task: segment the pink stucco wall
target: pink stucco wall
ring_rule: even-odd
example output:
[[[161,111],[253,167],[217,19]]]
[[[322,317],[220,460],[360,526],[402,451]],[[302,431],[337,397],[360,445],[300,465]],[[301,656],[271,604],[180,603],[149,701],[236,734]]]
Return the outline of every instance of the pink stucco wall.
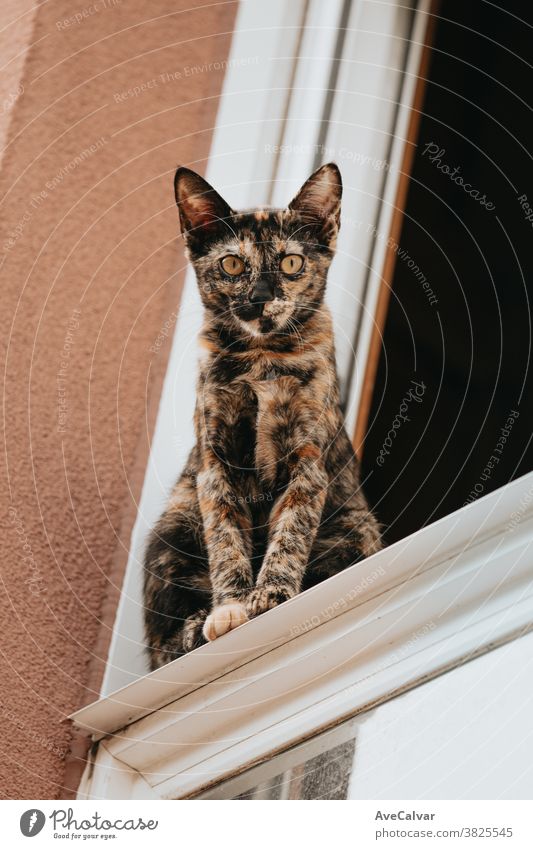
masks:
[[[6,451],[1,453],[0,516],[2,521],[0,722],[2,727],[1,792],[5,798],[66,798],[79,779],[80,763],[73,757],[67,714],[97,695],[108,644],[169,346],[154,354],[149,349],[178,300],[184,263],[172,194],[172,174],[178,162],[204,169],[224,73],[220,66],[228,52],[236,3],[205,4],[199,0],[94,0],[86,4],[62,0],[40,4],[9,0],[0,6],[0,44],[6,66],[1,84],[0,137],[4,149],[0,165],[1,346],[5,364],[3,423]],[[74,755],[84,755],[83,742],[74,740]]]

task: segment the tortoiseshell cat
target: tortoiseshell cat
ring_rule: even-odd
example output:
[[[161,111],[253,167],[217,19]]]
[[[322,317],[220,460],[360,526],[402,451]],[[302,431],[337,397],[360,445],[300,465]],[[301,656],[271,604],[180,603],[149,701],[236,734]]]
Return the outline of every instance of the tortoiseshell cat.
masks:
[[[175,177],[175,194],[188,256],[194,266],[206,315],[200,339],[203,353],[199,376],[195,417],[196,443],[166,509],[150,537],[145,559],[145,625],[151,668],[155,668],[228,631],[380,549],[379,529],[359,486],[357,461],[340,411],[331,317],[323,301],[328,270],[334,253],[339,225],[342,184],[338,166],[329,163],[313,173],[287,208],[235,212],[205,180],[188,168],[179,168]]]

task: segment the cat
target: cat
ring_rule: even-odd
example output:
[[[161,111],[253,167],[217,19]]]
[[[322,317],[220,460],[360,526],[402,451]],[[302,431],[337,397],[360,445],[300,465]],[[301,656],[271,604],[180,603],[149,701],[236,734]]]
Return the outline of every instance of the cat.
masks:
[[[201,357],[195,414],[196,444],[147,545],[144,568],[145,633],[152,670],[225,633],[380,549],[380,530],[360,488],[357,459],[345,429],[340,406],[331,317],[324,300],[328,270],[335,251],[339,227],[342,184],[338,167],[331,162],[312,174],[286,209],[259,209],[235,212],[201,176],[183,166],[176,171],[174,188],[187,255],[195,270],[206,318],[200,335]]]

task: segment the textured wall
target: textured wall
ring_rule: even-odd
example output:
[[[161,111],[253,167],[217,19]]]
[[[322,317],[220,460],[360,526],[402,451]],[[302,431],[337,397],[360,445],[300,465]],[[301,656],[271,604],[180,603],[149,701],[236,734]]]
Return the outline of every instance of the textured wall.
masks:
[[[149,349],[180,295],[183,261],[171,188],[173,171],[178,162],[204,168],[224,74],[219,64],[227,56],[236,3],[203,4],[198,0],[94,0],[86,5],[60,0],[39,4],[8,1],[0,7],[3,72],[0,136],[4,148],[0,171],[1,346],[6,365],[3,399],[6,449],[0,483],[2,547],[0,719],[2,724],[1,795],[9,798],[66,796],[79,775],[79,766],[69,753],[70,731],[64,715],[96,697],[112,624],[165,364],[165,349],[154,355]],[[84,752],[78,739],[74,751]]]

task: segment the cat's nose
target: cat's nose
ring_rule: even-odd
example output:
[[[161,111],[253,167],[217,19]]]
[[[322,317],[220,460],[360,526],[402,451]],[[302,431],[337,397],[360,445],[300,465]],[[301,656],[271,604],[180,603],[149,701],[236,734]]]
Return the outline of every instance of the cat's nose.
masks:
[[[274,294],[273,289],[268,281],[260,279],[255,285],[250,294],[250,302],[253,304],[263,304],[273,300],[274,298]]]

